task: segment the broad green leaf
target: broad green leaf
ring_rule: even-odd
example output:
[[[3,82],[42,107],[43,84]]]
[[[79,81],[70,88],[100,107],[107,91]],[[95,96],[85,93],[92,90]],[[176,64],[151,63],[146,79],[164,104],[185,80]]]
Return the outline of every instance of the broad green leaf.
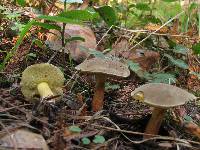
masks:
[[[167,54],[164,54],[164,56],[168,58],[172,63],[178,67],[182,68],[183,69],[188,69],[188,66],[183,60],[179,59],[175,59],[171,56]]]
[[[89,138],[85,137],[81,139],[81,140],[84,145],[89,145],[91,142]]]
[[[188,50],[185,46],[177,44],[174,48],[173,50],[175,53],[179,53],[185,55],[187,54]]]
[[[42,27],[43,28],[50,30],[50,29],[54,29],[60,31],[61,31],[61,27],[57,25],[53,24],[46,23],[38,22],[34,22],[33,25]]]
[[[115,24],[117,20],[117,18],[115,12],[113,8],[109,6],[101,6],[103,7],[95,8],[95,11],[99,13],[99,14],[106,23],[109,27],[110,26],[115,25]]]
[[[74,125],[72,126],[70,126],[69,129],[71,132],[79,133],[83,130],[79,127]]]
[[[99,135],[95,135],[94,139],[93,140],[94,143],[97,144],[103,144],[105,142],[105,138],[103,136]]]
[[[69,38],[68,38],[64,41],[66,41],[66,43],[73,41],[78,41],[76,40],[80,41],[85,42],[85,39],[83,37],[77,36],[73,36]]]
[[[174,75],[173,74],[165,73],[155,73],[151,74],[152,79],[149,81],[152,83],[162,83],[171,84],[176,82],[176,79]]]
[[[65,18],[66,17],[57,16],[53,16],[41,15],[37,17],[40,19],[42,19],[56,22],[69,23],[76,24],[80,24],[81,22],[77,20]]]
[[[24,7],[26,3],[26,0],[17,0],[17,2],[20,6]]]
[[[93,14],[88,11],[84,10],[72,10],[70,11],[62,12],[57,16],[68,18],[66,19],[78,20],[87,21],[93,19]]]
[[[200,43],[198,43],[194,45],[193,44],[192,49],[195,54],[200,54]]]
[[[143,3],[137,3],[135,7],[139,10],[146,11],[150,11],[151,9],[149,6],[149,4]]]

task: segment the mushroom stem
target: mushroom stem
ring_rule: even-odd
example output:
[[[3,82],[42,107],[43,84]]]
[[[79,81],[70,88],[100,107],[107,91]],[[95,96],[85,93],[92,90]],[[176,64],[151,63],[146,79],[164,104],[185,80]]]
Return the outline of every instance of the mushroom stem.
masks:
[[[42,99],[48,97],[49,97],[54,95],[49,86],[46,82],[42,82],[38,84],[37,87],[39,94]]]
[[[104,92],[105,90],[105,79],[106,81],[105,75],[99,74],[98,74],[95,76],[96,80],[96,85],[93,98],[92,103],[92,108],[94,112],[96,112],[102,109],[103,107]]]
[[[152,115],[146,127],[145,132],[147,134],[158,134],[163,118],[166,111],[166,109],[160,108],[154,108],[153,113],[152,111]],[[153,137],[149,135],[144,135],[143,138],[145,139]]]

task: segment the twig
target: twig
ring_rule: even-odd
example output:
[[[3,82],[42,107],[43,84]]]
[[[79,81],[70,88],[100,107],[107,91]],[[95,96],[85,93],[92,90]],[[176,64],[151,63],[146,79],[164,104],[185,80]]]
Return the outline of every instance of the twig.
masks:
[[[174,34],[176,35],[172,34],[173,35],[169,34],[157,33],[153,32],[149,32],[149,30],[134,30],[126,29],[121,27],[115,26],[117,28],[121,30],[127,31],[133,33],[139,33],[137,32],[141,33],[148,34],[148,33],[152,35],[164,36],[179,37],[190,38],[190,37],[186,35],[184,35]]]
[[[21,109],[14,106],[16,105],[12,104],[0,97],[0,100],[8,104],[13,107],[15,107],[15,109],[16,109],[21,112],[25,114],[26,116],[29,115],[34,119],[41,122],[42,123],[47,125],[52,128],[54,128],[54,126],[46,122],[45,122],[42,120],[36,117],[31,114],[26,112]]]
[[[97,47],[103,39],[107,36],[109,31],[113,28],[113,25],[111,25],[111,26],[106,32],[96,45],[95,48],[96,50]]]
[[[31,106],[33,104],[23,104],[25,105],[14,106],[9,108],[3,109],[5,110],[0,110],[0,114],[1,113],[12,110],[13,109],[22,107],[27,106]]]
[[[148,36],[139,42],[129,49],[130,51],[139,45],[150,37],[150,36],[158,31],[165,26],[171,22],[175,19],[182,15],[184,12],[183,10],[182,12],[181,12],[172,18],[161,26],[156,30],[148,35]]]
[[[134,141],[134,144],[140,144],[150,140],[167,140],[174,141],[187,144],[191,143],[194,144],[200,145],[200,142],[190,140],[182,139],[171,137],[163,136],[148,134],[143,133],[139,132],[135,132],[126,130],[111,128],[112,127],[107,127],[99,125],[89,123],[87,124],[95,127],[104,129],[114,131],[126,133],[130,134],[141,135],[150,135],[155,137],[139,141]]]

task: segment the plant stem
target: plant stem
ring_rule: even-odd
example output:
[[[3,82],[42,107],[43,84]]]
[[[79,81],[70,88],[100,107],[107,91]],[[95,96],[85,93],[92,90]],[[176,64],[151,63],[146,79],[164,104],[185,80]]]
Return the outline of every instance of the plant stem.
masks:
[[[92,108],[94,112],[96,112],[102,109],[103,107],[104,92],[105,88],[105,82],[106,78],[105,80],[105,75],[99,74],[95,76],[96,78],[96,85],[94,93],[94,96],[92,102]]]
[[[152,115],[149,121],[145,130],[145,133],[148,134],[155,134],[157,135],[159,131],[164,115],[166,111],[166,109],[160,108],[154,108],[153,113],[152,111]],[[150,138],[153,136],[144,135],[143,138],[145,139]]]

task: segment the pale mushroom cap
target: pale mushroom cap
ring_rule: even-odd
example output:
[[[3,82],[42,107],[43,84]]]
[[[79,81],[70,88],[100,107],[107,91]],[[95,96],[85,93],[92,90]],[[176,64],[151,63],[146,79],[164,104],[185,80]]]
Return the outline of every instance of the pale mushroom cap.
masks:
[[[27,99],[31,99],[32,98],[36,95],[39,94],[37,89],[37,85],[42,82],[44,82],[48,83],[49,86],[52,91],[55,95],[59,95],[63,93],[62,88],[65,79],[63,74],[59,68],[51,64],[46,63],[42,63],[40,64],[35,64],[30,66],[26,68],[22,74],[22,77],[20,85],[21,85],[21,90],[23,94]]]
[[[34,149],[49,150],[48,146],[45,140],[42,135],[34,133],[28,130],[21,128],[23,129],[18,129],[14,131],[11,132],[9,136],[9,134],[4,135],[0,138],[1,148],[10,149],[14,149],[14,147],[17,147],[17,149]],[[11,139],[12,138],[15,142],[15,146],[13,143]]]
[[[77,70],[88,73],[99,74],[97,73],[104,74],[113,76],[122,77],[128,77],[130,74],[130,69],[129,71],[128,66],[116,60],[105,59],[101,58],[91,58],[93,59],[85,60],[84,62],[77,66],[76,67]]]
[[[143,100],[143,101],[151,106],[163,108],[166,108],[173,107],[185,104],[185,102],[189,101],[190,100],[196,99],[196,97],[192,94],[188,92],[187,91],[172,85],[160,83],[150,83],[141,86],[135,89],[131,94],[132,97],[139,92],[142,92],[144,97]]]

